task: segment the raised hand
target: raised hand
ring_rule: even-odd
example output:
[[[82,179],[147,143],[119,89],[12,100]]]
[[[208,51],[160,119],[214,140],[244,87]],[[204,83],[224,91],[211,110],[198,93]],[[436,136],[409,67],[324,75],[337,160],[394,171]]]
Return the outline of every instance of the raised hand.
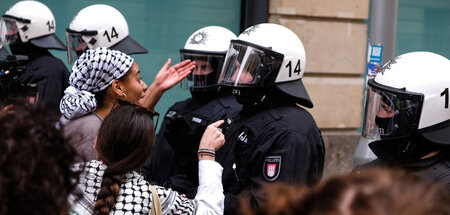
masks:
[[[169,89],[175,85],[187,76],[195,67],[195,62],[188,60],[183,61],[173,66],[170,66],[171,62],[171,61],[170,57],[158,73],[155,78],[154,83],[159,86],[160,89],[164,91]]]
[[[164,92],[169,89],[175,85],[187,76],[195,67],[195,62],[191,62],[190,60],[186,60],[170,67],[171,61],[170,57],[161,69],[156,76],[154,81],[147,89],[144,97],[140,101],[142,107],[149,108],[154,108]]]

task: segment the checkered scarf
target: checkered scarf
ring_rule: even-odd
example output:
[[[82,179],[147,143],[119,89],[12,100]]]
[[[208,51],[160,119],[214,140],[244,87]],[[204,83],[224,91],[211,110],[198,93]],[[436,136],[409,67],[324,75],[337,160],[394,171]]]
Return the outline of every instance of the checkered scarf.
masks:
[[[70,86],[65,90],[64,95],[60,103],[60,111],[66,119],[76,118],[92,112],[97,108],[97,102],[93,93],[95,93],[103,90],[110,86],[113,80],[117,80],[126,74],[133,64],[133,58],[119,51],[105,48],[96,48],[98,49],[85,51],[78,59],[73,66],[69,81]]]

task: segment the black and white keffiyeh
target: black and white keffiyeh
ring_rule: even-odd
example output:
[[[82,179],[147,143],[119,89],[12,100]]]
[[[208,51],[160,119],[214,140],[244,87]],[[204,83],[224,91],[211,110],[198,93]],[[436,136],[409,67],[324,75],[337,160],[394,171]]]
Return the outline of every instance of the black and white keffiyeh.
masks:
[[[145,180],[140,174],[135,171],[131,171],[123,174],[123,180],[120,188],[119,195],[113,208],[110,214],[150,214],[153,198],[150,188],[151,184]],[[84,165],[86,169],[81,173],[79,183],[76,188],[76,191],[83,194],[82,198],[76,201],[74,196],[69,196],[69,201],[71,205],[71,212],[74,214],[92,214],[98,192],[100,191],[104,172],[107,166],[98,161],[92,161],[82,164],[76,164],[74,167],[75,170],[80,170]],[[156,189],[161,204],[162,214],[193,214],[197,206],[197,202],[184,196],[179,194],[171,189],[153,185]]]
[[[97,106],[97,102],[93,94],[103,90],[110,86],[113,80],[117,80],[126,74],[132,66],[134,59],[127,55],[119,51],[105,48],[99,48],[92,50],[86,50],[78,59],[74,64],[72,68],[72,72],[69,79],[70,86],[65,90],[64,95],[60,103],[60,111],[67,120],[85,115],[94,111]]]

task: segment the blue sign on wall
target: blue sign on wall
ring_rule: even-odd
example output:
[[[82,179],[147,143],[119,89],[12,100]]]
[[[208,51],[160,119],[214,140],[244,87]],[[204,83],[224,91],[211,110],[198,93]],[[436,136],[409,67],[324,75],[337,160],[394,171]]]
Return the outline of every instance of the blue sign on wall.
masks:
[[[381,63],[382,59],[383,50],[383,46],[375,45],[371,45],[370,56],[370,62]]]

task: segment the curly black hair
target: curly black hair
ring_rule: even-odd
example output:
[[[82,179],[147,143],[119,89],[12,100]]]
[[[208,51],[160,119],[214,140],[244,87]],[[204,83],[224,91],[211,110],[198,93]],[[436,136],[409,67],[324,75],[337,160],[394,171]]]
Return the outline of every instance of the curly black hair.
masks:
[[[11,110],[0,110],[0,215],[13,214],[68,214],[68,207],[67,198],[74,189],[78,181],[80,171],[74,171],[71,167],[74,163],[79,158],[74,148],[66,141],[61,132],[55,126],[57,120],[57,116],[36,106],[26,105],[15,105]]]

